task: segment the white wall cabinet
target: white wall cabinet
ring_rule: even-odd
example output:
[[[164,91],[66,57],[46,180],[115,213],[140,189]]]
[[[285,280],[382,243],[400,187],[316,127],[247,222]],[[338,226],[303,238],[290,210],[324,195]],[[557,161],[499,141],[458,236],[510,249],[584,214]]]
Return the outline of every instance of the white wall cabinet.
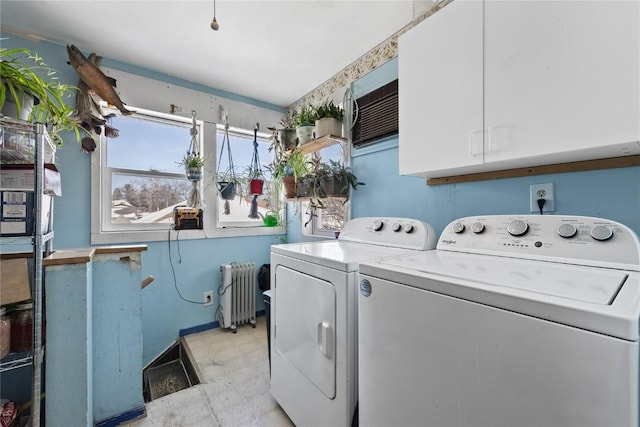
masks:
[[[400,141],[400,173],[418,175],[430,178],[582,160],[640,154],[640,1],[474,1],[456,0],[402,36],[399,43]]]

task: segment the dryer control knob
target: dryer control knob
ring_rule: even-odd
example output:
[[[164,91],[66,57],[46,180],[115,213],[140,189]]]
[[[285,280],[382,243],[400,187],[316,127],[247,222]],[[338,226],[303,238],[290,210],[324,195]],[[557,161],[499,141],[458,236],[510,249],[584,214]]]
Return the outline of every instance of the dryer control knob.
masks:
[[[577,232],[577,228],[572,224],[565,223],[558,227],[557,231],[558,235],[559,235],[564,238],[570,238],[574,236]]]
[[[373,227],[374,231],[380,231],[384,226],[384,222],[381,220],[375,220],[373,224]]]
[[[521,220],[513,220],[507,227],[507,231],[513,236],[521,236],[527,233],[529,227],[527,223],[525,221]]]
[[[609,227],[602,225],[598,225],[593,228],[590,233],[593,239],[600,241],[605,241],[609,239],[613,236],[613,231]]]
[[[402,228],[401,224],[397,223],[394,223],[392,226],[392,230],[395,232],[399,232]]]
[[[408,224],[404,226],[404,232],[407,233],[412,233],[414,230],[414,226],[412,224]]]
[[[452,226],[452,231],[457,234],[461,233],[464,231],[465,227],[464,223],[457,221],[459,222],[455,222]]]
[[[485,227],[483,223],[479,222],[476,222],[471,225],[471,230],[474,234],[478,234],[482,233],[485,229]]]

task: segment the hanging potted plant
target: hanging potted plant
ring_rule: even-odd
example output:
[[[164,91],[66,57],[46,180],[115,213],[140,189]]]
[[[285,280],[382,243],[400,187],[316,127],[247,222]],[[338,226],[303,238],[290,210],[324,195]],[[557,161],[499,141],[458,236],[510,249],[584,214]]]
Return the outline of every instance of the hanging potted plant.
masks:
[[[230,206],[228,201],[235,199],[236,195],[242,194],[242,185],[235,172],[232,158],[228,132],[229,125],[226,122],[225,127],[225,131],[222,142],[221,147],[216,174],[216,184],[220,197],[225,200],[224,207],[224,214],[226,215],[230,214]],[[221,172],[222,158],[226,147],[227,153],[227,157],[228,163],[224,172]]]
[[[253,195],[260,195],[263,193],[264,179],[264,175],[259,160],[257,136],[258,126],[257,123],[254,127],[253,153],[251,162],[248,171],[248,194]]]
[[[304,105],[299,113],[296,115],[293,123],[295,127],[299,145],[303,145],[309,142],[313,139],[314,130],[315,130],[316,113],[315,109],[310,105]]]
[[[320,138],[327,135],[331,135],[341,137],[342,135],[342,122],[344,114],[342,108],[334,104],[333,101],[325,101],[316,108],[316,112],[317,116],[315,126],[316,138]]]
[[[200,181],[202,174],[202,169],[204,166],[204,158],[199,154],[195,152],[187,152],[183,158],[178,164],[181,166],[185,167],[186,176],[189,181]]]

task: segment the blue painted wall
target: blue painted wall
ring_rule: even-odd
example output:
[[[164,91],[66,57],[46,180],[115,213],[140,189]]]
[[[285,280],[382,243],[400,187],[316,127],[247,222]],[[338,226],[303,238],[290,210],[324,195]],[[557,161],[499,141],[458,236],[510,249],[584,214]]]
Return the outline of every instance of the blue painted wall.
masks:
[[[468,183],[427,186],[425,179],[398,175],[398,136],[352,151],[352,165],[355,173],[366,185],[351,193],[352,217],[375,216],[392,216],[417,218],[432,224],[438,234],[452,221],[463,216],[494,214],[529,214],[529,185],[539,183],[554,182],[555,200],[555,214],[565,214],[603,217],[623,223],[640,235],[640,167],[635,167],[472,182]],[[352,87],[355,99],[397,78],[397,58],[355,81]],[[288,238],[291,242],[300,241],[299,220],[293,215]]]
[[[201,301],[204,290],[217,289],[219,281],[219,265],[233,261],[246,262],[255,262],[257,267],[269,261],[271,244],[277,242],[277,236],[263,236],[194,240],[183,240],[179,242],[179,251],[174,239],[171,243],[171,249],[176,281],[169,262],[168,242],[130,242],[148,244],[148,250],[144,255],[141,276],[155,275],[156,280],[143,290],[142,313],[143,335],[143,364],[149,362],[177,339],[181,330],[215,322],[216,303],[206,307],[186,302],[179,297],[176,286],[186,299]],[[91,155],[81,152],[78,144],[70,133],[70,137],[58,153],[57,163],[62,179],[62,196],[55,199],[54,227],[55,233],[54,249],[90,247],[90,202],[91,190],[90,181]],[[47,42],[27,40],[3,33],[2,47],[13,48],[26,47],[38,53],[50,67],[58,71],[57,75],[63,83],[76,85],[78,81],[77,73],[67,62],[66,46]],[[169,83],[221,96],[232,97],[229,93],[197,85],[155,72],[121,64],[105,58],[102,65],[165,81]],[[237,95],[236,100],[268,108],[272,106]],[[258,311],[265,309],[260,296],[255,304]]]

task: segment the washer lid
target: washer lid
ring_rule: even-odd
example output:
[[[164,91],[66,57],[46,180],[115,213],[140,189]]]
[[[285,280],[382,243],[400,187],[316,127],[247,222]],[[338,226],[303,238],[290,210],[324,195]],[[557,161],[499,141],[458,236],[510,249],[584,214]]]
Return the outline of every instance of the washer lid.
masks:
[[[366,261],[360,264],[360,276],[378,278],[491,306],[633,341],[639,341],[640,297],[640,274],[636,272],[503,257],[436,250],[379,261]]]
[[[277,245],[272,245],[271,249],[272,253],[276,253],[343,271],[349,272],[358,270],[358,263],[365,260],[376,259],[403,255],[416,252],[412,250],[392,247],[369,244],[335,240],[327,240],[312,242],[296,243]]]
[[[616,270],[589,268],[557,263],[528,261],[502,257],[452,253],[445,251],[432,252],[423,257],[408,257],[381,262],[391,266],[400,266],[411,269],[481,283],[489,286],[516,289],[578,301],[607,305],[611,304],[628,276],[627,272]]]

